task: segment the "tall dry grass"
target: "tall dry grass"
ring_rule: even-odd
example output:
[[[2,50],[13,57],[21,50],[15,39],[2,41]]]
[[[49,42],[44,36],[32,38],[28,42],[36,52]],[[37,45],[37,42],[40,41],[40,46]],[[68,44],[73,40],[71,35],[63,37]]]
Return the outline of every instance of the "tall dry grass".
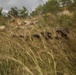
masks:
[[[69,36],[68,34],[69,40],[67,40],[63,38],[58,40],[53,37],[53,39],[45,40],[46,39],[42,36],[41,35],[41,39],[35,38],[37,37],[33,37],[30,35],[36,34],[40,35],[40,32],[44,32],[48,31],[53,33],[52,34],[54,37],[55,29],[56,28],[54,28],[57,24],[55,19],[54,20],[52,23],[48,24],[47,21],[45,21],[43,17],[39,15],[39,21],[36,25],[32,26],[24,27],[24,29],[17,28],[19,29],[12,27],[8,28],[8,26],[6,30],[0,31],[0,75],[75,75],[76,73],[76,48],[75,43],[76,45],[76,41],[75,39],[76,35],[74,31],[70,31],[70,32]],[[53,26],[50,25],[52,24],[56,24],[53,28]],[[21,34],[24,37],[20,37]],[[16,36],[13,36],[14,35]]]

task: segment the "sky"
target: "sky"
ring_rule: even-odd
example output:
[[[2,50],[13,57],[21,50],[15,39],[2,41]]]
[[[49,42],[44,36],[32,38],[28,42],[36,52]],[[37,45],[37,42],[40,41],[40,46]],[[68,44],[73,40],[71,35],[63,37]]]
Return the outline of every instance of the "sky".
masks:
[[[42,4],[46,2],[48,0],[0,0],[0,7],[3,7],[4,11],[6,11],[10,10],[11,7],[17,6],[18,8],[22,8],[22,6],[25,6],[28,10],[30,12],[36,8],[39,4]],[[41,1],[42,1],[42,2],[41,3]]]

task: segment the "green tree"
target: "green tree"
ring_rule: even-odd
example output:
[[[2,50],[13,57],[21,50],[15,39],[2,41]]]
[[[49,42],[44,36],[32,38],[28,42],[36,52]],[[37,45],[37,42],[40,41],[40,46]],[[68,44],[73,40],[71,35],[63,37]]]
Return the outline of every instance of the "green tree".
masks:
[[[21,9],[16,8],[18,7],[12,7],[8,13],[8,15],[11,15],[15,17],[24,17],[28,16],[28,14],[27,10],[23,5],[23,8]]]
[[[48,0],[44,5],[40,5],[35,9],[36,10],[32,12],[32,14],[37,15],[38,14],[42,14],[51,13],[56,14],[59,10],[60,12],[60,7],[58,1],[54,0]]]
[[[9,14],[15,17],[18,16],[18,8],[16,7],[12,7],[8,13],[9,16]]]
[[[48,12],[53,13],[57,13],[59,10],[60,9],[59,4],[56,0],[48,0],[48,3],[47,1],[45,5],[44,3],[43,9],[43,13],[47,13]]]
[[[63,8],[67,7],[71,2],[72,4],[72,1],[70,0],[58,0],[58,1]]]
[[[32,12],[31,15],[33,16],[38,15],[43,13],[43,7],[44,6],[40,5],[35,9],[36,10]]]
[[[0,8],[0,15],[1,17],[2,13],[3,8],[1,6]]]
[[[28,16],[28,13],[26,7],[23,6],[23,9],[19,10],[19,16],[24,17]]]

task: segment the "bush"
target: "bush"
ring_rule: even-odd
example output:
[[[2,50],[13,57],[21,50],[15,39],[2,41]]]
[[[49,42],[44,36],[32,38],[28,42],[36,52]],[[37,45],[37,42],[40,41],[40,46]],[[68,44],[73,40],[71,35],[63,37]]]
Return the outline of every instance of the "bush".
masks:
[[[60,15],[59,21],[60,25],[69,26],[71,26],[73,22],[72,18],[66,15],[62,15],[61,17]]]

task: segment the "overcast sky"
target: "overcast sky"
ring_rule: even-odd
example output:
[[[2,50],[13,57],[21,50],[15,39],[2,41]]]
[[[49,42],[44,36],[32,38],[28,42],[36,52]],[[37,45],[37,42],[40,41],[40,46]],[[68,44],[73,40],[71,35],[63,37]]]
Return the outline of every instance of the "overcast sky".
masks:
[[[0,7],[3,7],[4,10],[8,10],[12,7],[17,6],[18,8],[22,8],[20,7],[24,6],[30,11],[35,10],[33,9],[39,5],[40,2],[41,4],[41,1],[45,2],[44,3],[48,0],[5,0],[0,0]]]

